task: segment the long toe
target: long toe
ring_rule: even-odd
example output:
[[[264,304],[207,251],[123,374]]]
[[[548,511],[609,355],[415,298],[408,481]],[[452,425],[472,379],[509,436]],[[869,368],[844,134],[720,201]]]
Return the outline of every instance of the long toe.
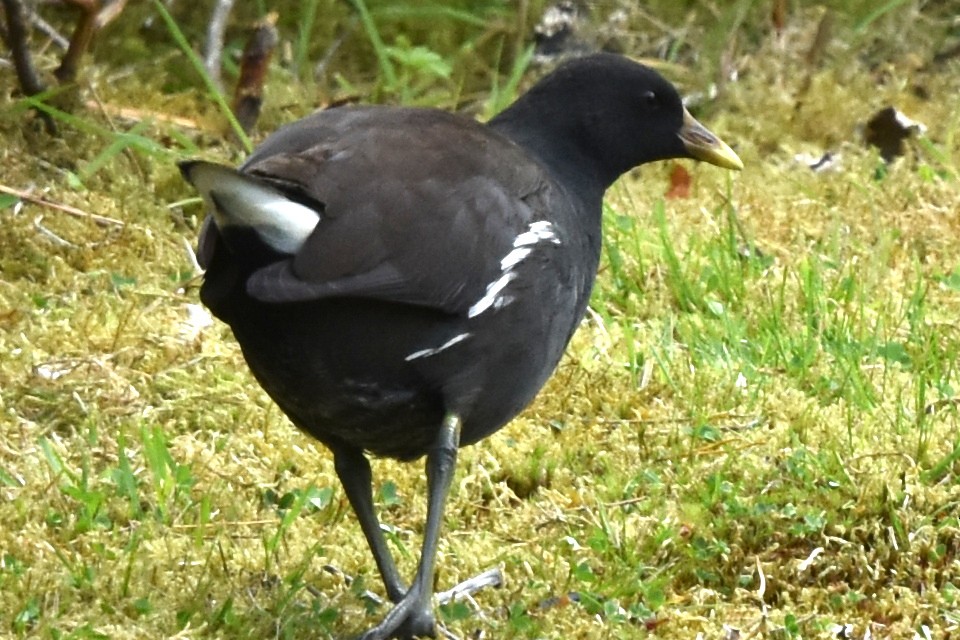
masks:
[[[436,638],[436,620],[430,604],[424,605],[417,596],[408,592],[407,596],[390,611],[381,623],[361,636],[360,640],[411,640],[415,638]]]
[[[400,638],[431,638],[436,637],[436,620],[432,610],[414,608],[404,621],[397,633],[396,636]]]

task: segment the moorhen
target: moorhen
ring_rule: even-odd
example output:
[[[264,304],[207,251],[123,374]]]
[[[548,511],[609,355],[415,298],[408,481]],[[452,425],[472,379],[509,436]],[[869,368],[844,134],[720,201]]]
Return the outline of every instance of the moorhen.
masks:
[[[255,377],[293,423],[325,444],[333,453],[335,468],[366,537],[393,607],[380,624],[363,635],[366,640],[434,635],[433,594],[437,541],[459,448],[493,434],[528,405],[554,370],[586,309],[601,253],[601,215],[603,192],[623,173],[643,163],[671,158],[693,158],[731,169],[743,168],[737,154],[688,114],[675,88],[653,70],[616,54],[595,54],[564,63],[486,124],[435,109],[345,105],[320,111],[284,127],[266,139],[239,170],[199,160],[180,164],[184,177],[199,190],[210,213],[201,230],[198,258],[206,270],[200,300],[231,328]],[[428,509],[418,570],[409,588],[400,578],[374,510],[367,453],[407,461],[426,456]]]

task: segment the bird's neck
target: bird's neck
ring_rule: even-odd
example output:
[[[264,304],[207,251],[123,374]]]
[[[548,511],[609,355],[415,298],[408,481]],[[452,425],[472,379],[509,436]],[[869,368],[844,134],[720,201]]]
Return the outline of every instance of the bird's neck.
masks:
[[[588,149],[583,148],[575,142],[578,137],[555,126],[549,117],[536,120],[526,117],[518,117],[511,107],[488,122],[488,126],[521,147],[550,172],[559,184],[568,185],[571,191],[570,196],[582,201],[590,210],[601,202],[604,192],[616,179],[618,175],[608,175],[605,167],[594,158]]]

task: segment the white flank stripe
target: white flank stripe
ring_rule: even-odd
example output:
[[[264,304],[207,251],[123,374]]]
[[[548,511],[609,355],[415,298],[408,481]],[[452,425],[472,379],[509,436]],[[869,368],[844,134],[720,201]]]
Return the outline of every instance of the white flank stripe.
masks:
[[[514,239],[513,247],[519,247],[531,245],[544,240],[548,240],[556,245],[561,243],[554,231],[552,223],[548,221],[537,221],[530,224],[527,231],[520,234]]]
[[[561,244],[551,222],[542,220],[531,223],[525,232],[519,234],[515,237],[512,248],[500,261],[501,274],[498,279],[487,285],[484,295],[468,309],[468,318],[472,318],[491,308],[498,310],[515,300],[513,296],[501,295],[503,291],[518,275],[511,270],[529,256],[533,251],[532,246],[542,241],[548,241],[556,245]]]
[[[468,309],[468,318],[472,318],[485,311],[496,303],[499,295],[502,291],[512,280],[516,278],[516,273],[509,271],[502,274],[498,279],[487,286],[484,296],[481,298]]]
[[[419,358],[432,356],[470,337],[471,333],[467,332],[458,335],[452,338],[445,343],[438,347],[420,350],[410,354],[403,359],[406,361],[411,361]]]
[[[507,271],[520,262],[532,252],[532,248],[522,247],[517,247],[510,251],[500,262],[501,271]]]

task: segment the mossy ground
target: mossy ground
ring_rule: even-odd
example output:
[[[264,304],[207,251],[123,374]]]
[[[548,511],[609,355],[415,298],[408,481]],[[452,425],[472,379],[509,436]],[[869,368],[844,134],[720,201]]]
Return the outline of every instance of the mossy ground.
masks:
[[[726,625],[760,637],[838,638],[835,625],[852,625],[849,637],[946,637],[960,628],[960,452],[956,366],[960,345],[959,59],[934,62],[934,53],[949,49],[952,25],[928,3],[841,5],[830,42],[814,65],[807,58],[823,10],[796,3],[781,37],[768,28],[766,3],[740,3],[725,9],[657,2],[630,23],[640,54],[651,56],[666,24],[680,53],[668,71],[689,92],[705,89],[730,52],[740,75],[697,115],[738,150],[747,168],[736,176],[710,166],[681,163],[693,174],[690,197],[667,199],[672,164],[648,166],[626,177],[609,192],[605,258],[589,315],[552,380],[530,408],[495,437],[462,451],[440,549],[440,590],[499,563],[507,585],[443,610],[445,625],[460,637],[534,638],[729,637]],[[293,428],[251,378],[228,329],[198,314],[197,283],[187,246],[195,241],[201,210],[175,169],[175,159],[198,154],[233,162],[242,156],[166,32],[144,25],[152,6],[136,4],[104,35],[55,138],[41,132],[16,96],[10,73],[2,76],[0,185],[118,221],[101,223],[11,196],[0,196],[0,622],[0,636],[52,638],[352,637],[384,614],[361,598],[362,589],[381,590],[376,571],[325,450]],[[267,131],[343,94],[462,107],[479,114],[526,35],[512,10],[485,7],[472,27],[456,17],[426,29],[415,10],[381,23],[446,56],[449,77],[418,68],[400,87],[386,87],[362,35],[354,36],[322,80],[291,71],[289,57],[275,63],[261,128]],[[379,510],[405,575],[414,569],[425,510],[422,465],[379,461],[374,465]],[[876,110],[891,103],[929,127],[892,165],[862,143],[858,129]],[[349,9],[331,2],[315,40],[319,52],[350,19]],[[840,154],[836,170],[814,173],[794,158],[829,150]],[[204,19],[188,7],[174,16],[197,38]],[[281,19],[296,24],[296,9],[281,6]],[[357,578],[351,587],[326,564]],[[135,108],[138,120],[115,114]]]

